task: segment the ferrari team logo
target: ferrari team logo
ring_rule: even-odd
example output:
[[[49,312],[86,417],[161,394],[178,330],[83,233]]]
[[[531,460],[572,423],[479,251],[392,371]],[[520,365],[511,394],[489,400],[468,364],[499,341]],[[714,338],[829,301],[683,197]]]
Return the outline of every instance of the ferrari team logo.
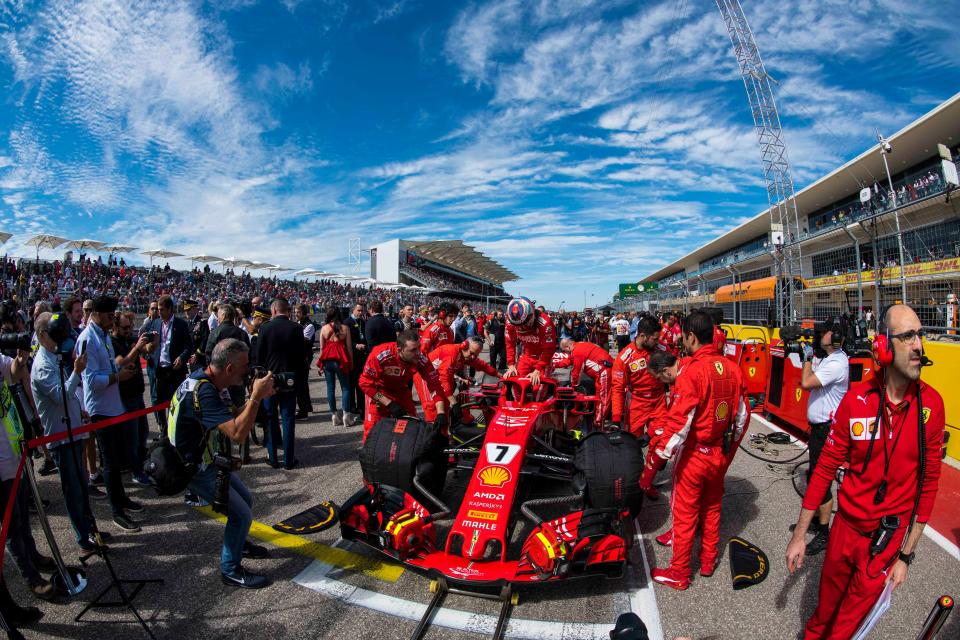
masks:
[[[752,378],[756,375],[756,367],[749,367],[748,370],[748,376]]]
[[[931,409],[927,407],[922,408],[922,423],[925,424],[929,421],[931,413]]]
[[[729,407],[726,401],[721,401],[718,405],[715,412],[715,416],[717,420],[721,422],[726,420],[729,414]]]
[[[719,375],[723,375],[724,368],[722,363],[719,359],[713,363]]]
[[[799,386],[795,391],[795,398],[797,402],[801,401],[802,394],[802,390]]]
[[[492,487],[498,488],[502,487],[511,480],[511,473],[507,468],[500,466],[487,466],[479,472],[477,477],[482,485]]]

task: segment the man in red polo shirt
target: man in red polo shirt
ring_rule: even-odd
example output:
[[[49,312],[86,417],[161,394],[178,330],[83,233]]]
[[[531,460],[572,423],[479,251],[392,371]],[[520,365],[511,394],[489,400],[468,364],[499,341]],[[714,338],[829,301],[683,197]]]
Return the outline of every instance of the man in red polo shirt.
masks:
[[[839,490],[837,517],[833,520],[821,575],[818,605],[805,627],[805,639],[850,638],[876,602],[888,581],[895,589],[906,579],[910,563],[934,504],[939,482],[945,418],[942,396],[920,379],[923,351],[921,323],[915,312],[905,305],[893,305],[885,313],[874,344],[874,356],[880,370],[873,380],[852,385],[836,410],[829,433],[807,489],[798,522],[785,554],[790,573],[802,566],[806,550],[805,535],[840,465],[849,463]],[[890,540],[882,550],[870,550],[877,530],[886,528]]]
[[[447,426],[446,409],[437,371],[425,355],[420,352],[419,336],[415,329],[401,332],[396,341],[379,345],[372,350],[366,361],[359,379],[359,386],[366,396],[366,407],[364,425],[364,440],[372,427],[383,417],[401,417],[405,415],[417,416],[410,387],[410,381],[415,373],[422,377],[427,388],[427,398],[433,399],[437,415],[435,419],[442,431]],[[432,400],[424,400],[423,405]]]

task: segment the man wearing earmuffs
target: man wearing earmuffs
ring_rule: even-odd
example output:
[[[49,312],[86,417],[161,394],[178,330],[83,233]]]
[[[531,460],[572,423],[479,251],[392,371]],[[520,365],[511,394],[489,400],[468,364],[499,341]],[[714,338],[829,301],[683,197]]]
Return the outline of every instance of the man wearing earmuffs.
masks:
[[[849,464],[840,484],[837,515],[832,526],[821,575],[818,606],[806,625],[804,638],[851,638],[888,583],[895,588],[905,580],[917,545],[933,508],[939,482],[945,417],[943,400],[937,391],[920,380],[921,367],[930,362],[924,358],[921,323],[914,310],[904,305],[894,305],[883,314],[872,349],[879,372],[873,379],[851,386],[837,409],[827,439],[805,495],[800,516],[786,552],[787,567],[792,572],[802,566],[805,553],[805,535],[824,496],[842,463]]]

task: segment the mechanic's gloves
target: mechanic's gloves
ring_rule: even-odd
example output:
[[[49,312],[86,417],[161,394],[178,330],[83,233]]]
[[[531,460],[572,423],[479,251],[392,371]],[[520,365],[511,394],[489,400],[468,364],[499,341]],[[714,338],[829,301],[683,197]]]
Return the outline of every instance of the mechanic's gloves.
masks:
[[[449,413],[450,417],[450,423],[453,425],[457,425],[462,422],[463,414],[463,408],[458,402],[457,404],[451,404]]]
[[[434,426],[437,431],[442,433],[446,433],[449,425],[449,421],[446,414],[439,414],[434,422]]]
[[[406,412],[402,405],[395,401],[391,401],[387,408],[392,418],[400,418],[404,416]]]

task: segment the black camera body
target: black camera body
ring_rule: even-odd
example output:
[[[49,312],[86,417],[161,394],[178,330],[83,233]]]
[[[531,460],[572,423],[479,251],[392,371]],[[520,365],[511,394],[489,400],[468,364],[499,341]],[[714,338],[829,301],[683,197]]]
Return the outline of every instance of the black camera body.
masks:
[[[295,373],[292,372],[274,373],[272,379],[274,387],[277,391],[290,391],[294,390],[295,384]],[[251,373],[252,379],[259,379],[264,377],[270,372],[263,367],[256,366],[251,368]]]
[[[229,499],[230,479],[232,472],[239,470],[241,466],[241,461],[229,455],[217,454],[213,456],[213,465],[216,470],[215,489],[211,506],[214,511],[227,516],[229,509]]]
[[[790,325],[781,328],[780,334],[785,354],[796,353],[803,357],[805,344],[811,345],[816,355],[821,358],[826,356],[821,347],[822,338],[825,333],[831,332],[831,341],[833,346],[844,350],[848,356],[855,356],[871,350],[871,345],[867,336],[867,331],[865,323],[856,319],[853,315],[845,313],[825,321],[815,323],[813,328]]]
[[[0,333],[0,352],[11,357],[16,357],[18,351],[29,351],[32,347],[31,343],[32,337],[29,332],[12,332],[10,333]]]
[[[145,337],[151,340],[152,340],[159,336],[159,332],[154,330],[155,331],[145,331],[140,334],[140,337]]]

